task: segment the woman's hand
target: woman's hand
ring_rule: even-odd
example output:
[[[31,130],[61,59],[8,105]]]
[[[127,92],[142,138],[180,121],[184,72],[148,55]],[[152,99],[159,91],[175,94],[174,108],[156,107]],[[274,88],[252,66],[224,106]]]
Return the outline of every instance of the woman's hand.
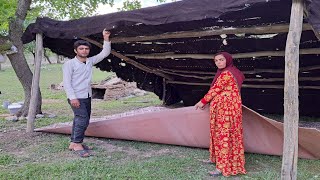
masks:
[[[205,109],[205,104],[203,104],[200,100],[195,106],[196,111],[197,109],[201,109],[201,110]]]

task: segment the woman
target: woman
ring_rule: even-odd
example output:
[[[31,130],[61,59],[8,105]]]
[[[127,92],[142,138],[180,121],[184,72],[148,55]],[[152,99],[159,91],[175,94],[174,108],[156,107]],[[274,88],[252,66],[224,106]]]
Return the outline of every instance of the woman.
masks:
[[[217,72],[211,85],[211,87],[207,94],[195,105],[196,109],[204,109],[205,105],[210,102],[210,145],[209,149],[210,153],[210,162],[216,163],[216,169],[208,174],[212,176],[221,176],[219,175],[227,176],[241,174],[246,174],[246,171],[244,167],[245,163],[243,139],[242,118],[242,103],[240,93],[241,86],[245,78],[242,72],[234,66],[232,56],[228,53],[222,52],[215,55],[214,58],[215,63],[218,68]]]

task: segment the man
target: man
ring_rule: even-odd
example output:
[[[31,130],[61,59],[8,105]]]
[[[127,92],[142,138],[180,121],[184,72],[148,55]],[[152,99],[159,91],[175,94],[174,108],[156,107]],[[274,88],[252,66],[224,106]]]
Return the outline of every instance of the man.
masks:
[[[87,57],[89,54],[91,46],[89,42],[83,40],[79,40],[74,43],[74,52],[77,54],[74,58],[66,62],[63,66],[63,84],[67,95],[68,101],[73,111],[74,115],[72,131],[71,136],[71,142],[68,148],[78,153],[82,157],[86,157],[90,156],[88,150],[89,148],[83,144],[84,135],[89,123],[90,116],[91,112],[91,101],[92,91],[91,87],[92,71],[92,66],[98,63],[110,54],[111,48],[111,42],[109,41],[110,31],[103,30],[102,34],[104,39],[103,47],[102,51],[98,54],[92,57]]]

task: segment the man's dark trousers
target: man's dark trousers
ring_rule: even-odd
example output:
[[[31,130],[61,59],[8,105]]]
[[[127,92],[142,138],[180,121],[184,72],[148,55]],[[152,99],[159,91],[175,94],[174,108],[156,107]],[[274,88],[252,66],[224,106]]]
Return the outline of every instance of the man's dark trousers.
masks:
[[[80,107],[78,108],[71,106],[70,101],[68,98],[68,103],[69,103],[73,111],[74,115],[72,130],[71,137],[71,142],[78,143],[82,143],[83,141],[85,132],[89,124],[90,117],[91,113],[91,97],[83,99],[78,99],[80,103]]]

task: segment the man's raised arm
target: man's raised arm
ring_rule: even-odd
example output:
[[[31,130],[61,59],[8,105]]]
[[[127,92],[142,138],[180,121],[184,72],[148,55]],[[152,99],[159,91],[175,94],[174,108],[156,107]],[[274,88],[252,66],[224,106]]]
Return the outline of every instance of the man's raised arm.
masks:
[[[91,65],[94,65],[100,62],[101,61],[110,54],[111,50],[111,43],[109,39],[109,37],[111,33],[105,29],[104,29],[102,33],[104,40],[103,44],[103,48],[101,52],[98,54],[92,57],[93,61],[93,64]]]

